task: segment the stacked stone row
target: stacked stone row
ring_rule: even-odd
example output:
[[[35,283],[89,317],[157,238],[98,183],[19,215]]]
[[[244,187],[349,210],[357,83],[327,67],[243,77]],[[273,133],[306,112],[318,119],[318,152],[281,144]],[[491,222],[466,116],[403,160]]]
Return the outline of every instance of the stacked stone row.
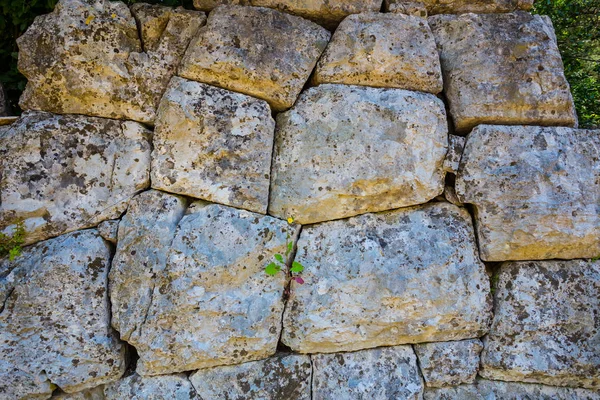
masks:
[[[267,0],[196,0],[197,11],[102,0],[60,0],[53,13],[39,17],[19,41],[19,67],[29,80],[20,105],[26,111],[16,122],[0,128],[0,229],[9,234],[23,220],[28,245],[19,258],[0,260],[0,397],[9,399],[58,398],[128,399],[133,398],[219,399],[223,398],[326,399],[600,398],[600,262],[591,259],[600,255],[600,132],[576,129],[576,116],[550,20],[527,13],[531,1],[386,2],[383,14],[379,0],[294,2]],[[276,253],[304,265],[301,284],[285,271],[271,277],[263,271]]]

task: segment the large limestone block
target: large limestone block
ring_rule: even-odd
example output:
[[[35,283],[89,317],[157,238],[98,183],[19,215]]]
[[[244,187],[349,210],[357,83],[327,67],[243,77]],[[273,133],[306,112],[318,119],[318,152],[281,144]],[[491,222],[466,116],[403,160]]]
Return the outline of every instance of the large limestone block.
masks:
[[[265,101],[205,84],[174,77],[160,103],[153,140],[154,150],[152,160],[152,186],[157,189],[186,195],[265,214],[268,204],[271,158],[275,125],[269,106]]]
[[[257,7],[219,6],[210,13],[206,26],[201,28],[196,38],[191,42],[179,68],[179,76],[242,93],[267,101],[275,111],[280,111],[291,107],[294,103],[331,36],[327,30],[307,20],[267,8]]]
[[[339,26],[317,65],[313,78],[314,84],[331,83],[396,88],[427,92],[436,94],[442,91],[443,86],[439,58],[434,38],[427,21],[422,18],[400,14],[365,13],[348,16]]]
[[[326,354],[318,354],[311,356],[313,363],[313,376],[312,391],[314,400],[345,399],[422,399],[423,384],[420,377],[416,357],[410,345],[393,347],[381,348],[348,353]]]
[[[5,399],[36,398],[49,398],[56,385],[66,392],[76,392],[118,379],[125,370],[124,348],[110,325],[110,306],[106,288],[111,256],[110,247],[99,235],[96,230],[87,230],[68,234],[25,248],[22,255],[11,262],[7,259],[0,259],[0,381],[0,397]]]
[[[238,365],[201,369],[189,377],[201,399],[234,399],[257,400],[262,399],[311,400],[311,383],[312,367],[310,357],[303,355],[288,354],[290,355],[279,355],[263,360],[249,362]]]
[[[508,126],[478,126],[468,137],[457,178],[456,191],[461,202],[474,204],[480,256],[485,261],[590,258],[600,256],[600,215],[598,208],[600,200],[600,131],[582,130],[556,127],[552,128]]]
[[[150,132],[138,123],[74,115],[63,116],[40,112],[27,112],[15,123],[0,131],[0,229],[12,230],[16,221],[23,220],[27,232],[26,243],[31,243],[76,230],[94,226],[104,220],[118,218],[126,208],[129,199],[137,192],[149,186],[150,152]]]
[[[136,347],[140,357],[136,371],[142,375],[157,375],[263,359],[275,353],[281,328],[281,318],[283,310],[283,293],[286,282],[285,273],[273,277],[266,274],[263,269],[275,253],[285,253],[287,236],[293,234],[285,221],[219,205],[200,203],[191,208],[179,223],[167,256],[165,271],[156,274],[149,308],[136,335],[131,335],[127,342]],[[132,292],[131,298],[122,298],[123,308],[136,306],[139,301],[138,292]],[[124,327],[128,332],[133,327]]]
[[[586,389],[579,389],[511,382],[492,381],[483,379],[478,379],[474,385],[461,385],[453,387],[426,389],[424,395],[425,400],[524,400],[600,400],[600,392]]]
[[[466,132],[480,124],[492,124],[562,126],[576,126],[577,119],[569,85],[564,75],[563,66],[552,25],[548,17],[521,12],[505,14],[487,14],[441,15],[430,17],[429,22],[439,48],[444,81],[444,90],[457,132]]]
[[[371,214],[305,227],[300,236],[296,258],[304,266],[303,285],[292,282],[290,298],[284,316],[283,343],[301,353],[349,351],[380,346],[437,341],[456,340],[479,337],[486,333],[491,319],[491,304],[489,280],[484,266],[477,256],[474,236],[468,212],[448,203],[432,203],[428,205],[375,214]]]
[[[194,7],[200,10],[209,11],[218,6],[223,4],[232,5],[247,5],[274,8],[284,12],[299,16],[314,21],[331,29],[347,16],[353,14],[371,11],[379,11],[381,6],[381,0],[194,0]]]
[[[572,260],[562,261],[512,262],[503,264],[500,269],[495,297],[494,320],[489,334],[484,340],[480,375],[486,378],[497,380],[530,382],[561,386],[582,387],[600,389],[600,314],[600,261]]]
[[[481,341],[478,339],[470,339],[460,341],[427,343],[414,345],[414,349],[419,360],[420,369],[423,375],[427,387],[435,387],[454,386],[467,383],[474,383],[479,368],[480,358],[480,353],[483,348]]]
[[[108,385],[104,389],[104,400],[168,400],[172,399],[177,400],[200,400],[194,388],[185,374],[166,375],[153,377],[142,377],[136,374],[134,374],[126,378]]]
[[[19,48],[19,69],[28,79],[28,84],[20,100],[20,106],[24,109],[40,110],[66,114],[82,114],[152,123],[159,100],[192,38],[206,19],[204,13],[179,9],[170,9],[159,38],[146,46],[147,52],[143,52],[134,17],[124,3],[105,0],[60,0],[52,13],[38,17],[25,33],[17,41]],[[157,19],[149,18],[145,8],[139,7],[132,10],[139,15],[142,38],[156,38],[148,33],[148,24]]]
[[[411,0],[385,0],[386,10],[393,12],[400,12],[409,9],[414,9],[416,4],[420,4],[431,14],[453,14],[476,13],[480,14],[491,13],[504,13],[519,10],[530,10],[535,0],[439,0],[420,0],[418,3]]]
[[[293,216],[298,223],[306,224],[348,217],[368,212],[374,212],[425,203],[443,192],[444,176],[442,165],[447,149],[447,128],[443,103],[433,95],[400,90],[326,84],[308,90],[302,94],[293,109],[277,116],[277,129],[271,180],[271,191],[269,213],[282,218]]]

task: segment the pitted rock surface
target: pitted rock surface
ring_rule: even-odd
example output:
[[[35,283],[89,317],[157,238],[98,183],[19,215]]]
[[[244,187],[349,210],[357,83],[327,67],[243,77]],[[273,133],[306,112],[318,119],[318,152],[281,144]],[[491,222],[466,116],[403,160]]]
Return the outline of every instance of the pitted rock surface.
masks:
[[[474,13],[478,14],[495,13],[505,13],[520,10],[529,10],[533,6],[534,0],[421,0],[420,2],[427,10],[431,15],[436,14],[457,14]],[[386,8],[390,11],[404,7],[414,7],[415,2],[410,0],[384,0],[390,5]]]
[[[332,39],[319,61],[312,80],[314,84],[329,83],[395,88],[434,93],[441,92],[443,86],[439,58],[434,38],[426,19],[401,14],[363,13],[346,17],[334,33]]]
[[[402,14],[418,16],[418,17],[427,18],[428,14],[427,9],[424,3],[417,1],[391,0],[384,0],[384,6],[386,11],[392,13],[398,13]]]
[[[142,375],[155,375],[252,361],[265,358],[275,353],[280,332],[283,307],[283,292],[287,280],[284,272],[272,277],[263,271],[275,253],[285,254],[287,236],[293,233],[286,222],[258,214],[219,205],[198,203],[179,222],[175,236],[168,252],[166,268],[162,273],[157,273],[149,309],[137,335],[132,335],[128,340],[137,350],[140,357],[136,371]],[[137,304],[138,296],[133,292],[131,308]],[[131,300],[122,298],[123,305]]]
[[[327,354],[317,354],[311,356],[313,363],[313,380],[312,391],[314,400],[345,399],[422,399],[423,384],[420,377],[415,354],[410,346],[399,346],[395,347],[380,348],[347,353]]]
[[[130,198],[139,191],[149,186],[150,152],[150,132],[138,123],[74,115],[58,115],[41,112],[25,112],[17,122],[0,131],[0,230],[11,231],[17,221],[23,220],[27,234],[25,239],[28,244],[76,230],[95,226],[103,220],[118,218],[125,209]]]
[[[249,362],[237,365],[225,366],[199,370],[189,377],[201,399],[226,399],[230,398],[250,400],[269,399],[311,400],[311,379],[312,369],[310,356],[290,354],[288,355],[277,355],[264,360]]]
[[[534,15],[523,12],[504,14],[485,14],[441,15],[429,17],[429,22],[439,49],[444,82],[444,90],[457,132],[467,132],[478,124],[489,124],[561,126],[576,126],[577,119],[571,94],[564,74],[562,62],[551,21],[546,16]]]
[[[331,34],[325,29],[307,20],[267,8],[257,7],[221,6],[214,9],[210,14],[206,26],[201,28],[196,38],[191,42],[177,73],[182,77],[246,94],[267,101],[275,111],[281,111],[293,105],[330,38]]]
[[[557,127],[497,126],[478,126],[468,137],[457,178],[456,189],[460,201],[474,205],[480,255],[484,261],[590,258],[600,256],[600,214],[598,210],[600,199],[600,131],[584,130]]]
[[[291,294],[284,316],[283,343],[302,353],[349,351],[380,346],[473,338],[481,336],[487,332],[491,316],[491,304],[489,280],[484,267],[477,255],[473,230],[468,212],[447,203],[432,203],[424,206],[373,214],[304,227],[299,240],[296,260],[305,266],[303,286],[292,281]]]
[[[116,244],[118,239],[118,232],[119,220],[107,220],[100,223],[97,228],[101,237],[107,241]]]
[[[447,128],[443,103],[433,95],[402,90],[325,84],[304,92],[291,110],[278,115],[273,163],[269,213],[282,218],[293,217],[300,225],[348,217],[368,212],[374,212],[425,203],[442,193],[444,184],[443,160],[447,150]]]
[[[269,106],[265,101],[205,84],[174,77],[160,103],[153,140],[154,150],[152,160],[152,187],[265,214],[268,204],[271,158],[275,125]]]
[[[202,400],[197,395],[195,390],[185,374],[166,375],[153,377],[144,377],[134,374],[120,381],[107,385],[104,389],[104,400],[166,400],[170,399],[179,400]]]
[[[101,238],[96,230],[86,230],[68,234],[25,248],[22,255],[11,262],[6,258],[0,260],[0,300],[3,305],[0,314],[0,397],[8,399],[21,398],[49,398],[55,384],[67,392],[75,392],[116,380],[123,374],[125,367],[124,353],[125,349],[110,326],[110,306],[106,289],[111,256],[109,245]]]
[[[600,308],[600,261],[572,260],[566,261],[507,262],[501,266],[494,298],[495,306],[494,320],[489,334],[484,340],[480,375],[489,379],[541,383],[550,385],[580,387],[600,389],[600,316],[598,312]]]
[[[144,5],[133,7],[132,11],[139,16],[142,39],[152,37],[155,41],[146,45],[147,52],[143,52],[134,17],[124,3],[105,0],[60,0],[52,13],[38,17],[25,33],[17,41],[19,48],[19,70],[28,78],[28,84],[20,100],[20,108],[47,111],[64,114],[81,114],[120,119],[127,119],[147,123],[153,122],[157,105],[188,44],[206,18],[202,12],[179,9],[169,9],[166,23],[161,25],[160,39],[148,34],[148,25],[153,24]]]
[[[474,383],[479,367],[480,357],[480,353],[483,348],[481,341],[478,338],[460,341],[427,343],[414,345],[414,349],[419,361],[420,369],[423,375],[427,387],[435,387],[454,386],[467,383]]]
[[[444,163],[444,170],[449,173],[457,174],[464,149],[466,141],[465,137],[458,136],[450,134],[448,137],[448,151],[445,158]]]

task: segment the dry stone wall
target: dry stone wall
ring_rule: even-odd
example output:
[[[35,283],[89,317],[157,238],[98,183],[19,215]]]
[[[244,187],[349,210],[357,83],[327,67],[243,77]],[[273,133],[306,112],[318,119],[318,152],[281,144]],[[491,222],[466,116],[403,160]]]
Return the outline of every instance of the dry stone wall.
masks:
[[[600,399],[600,131],[580,130],[550,19],[529,14],[531,0],[385,0],[195,0],[196,10],[102,0],[60,0],[52,13],[39,17],[19,40],[19,67],[29,81],[19,103],[25,111],[19,118],[0,115],[0,232],[10,236],[22,225],[27,233],[21,256],[0,258],[0,399],[187,400],[238,399],[308,400],[315,399]]]

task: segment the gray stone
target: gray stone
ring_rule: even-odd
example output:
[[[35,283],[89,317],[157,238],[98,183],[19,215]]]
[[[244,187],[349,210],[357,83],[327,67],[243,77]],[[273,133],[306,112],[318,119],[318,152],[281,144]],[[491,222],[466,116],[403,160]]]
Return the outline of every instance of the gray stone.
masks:
[[[246,94],[267,101],[275,111],[281,111],[292,106],[308,78],[331,36],[327,30],[309,21],[268,8],[257,7],[219,6],[210,13],[207,24],[190,44],[179,68],[179,75],[185,78],[205,83]]]
[[[552,24],[548,17],[521,12],[505,14],[485,14],[441,15],[429,17],[429,22],[439,48],[444,81],[444,90],[457,132],[467,132],[478,124],[489,124],[563,126],[576,126],[577,119],[569,85],[564,75],[562,60],[558,49]]]
[[[287,355],[281,354],[263,360],[249,362],[237,365],[202,369],[191,375],[190,379],[201,399],[239,399],[252,400],[256,399],[311,400],[311,380],[312,368],[309,356],[291,354]]]
[[[160,103],[153,140],[154,150],[152,160],[152,186],[157,189],[186,195],[265,214],[268,204],[271,158],[275,125],[269,106],[265,101],[201,83],[174,77]]]
[[[444,189],[444,191],[443,195],[446,201],[450,202],[450,203],[460,207],[464,207],[464,203],[461,202],[456,193],[455,188],[454,186],[450,185],[447,184]]]
[[[191,39],[206,19],[204,13],[179,9],[169,9],[168,22],[161,25],[160,37],[147,52],[143,52],[134,17],[124,3],[105,0],[60,0],[52,13],[40,16],[17,41],[19,48],[19,69],[28,79],[28,84],[20,100],[20,108],[47,111],[65,114],[82,114],[152,123],[159,100]],[[148,39],[148,25],[152,23],[143,7],[131,7],[140,22],[142,38]]]
[[[435,387],[454,386],[467,383],[474,383],[479,367],[480,353],[483,348],[481,341],[478,339],[471,339],[462,341],[427,343],[414,345],[414,349],[419,361],[419,365],[427,387]]]
[[[536,400],[596,400],[600,399],[600,392],[584,389],[579,389],[510,382],[492,381],[482,379],[478,379],[474,385],[462,385],[454,387],[426,389],[424,395],[425,400]]]
[[[445,158],[444,163],[444,170],[449,173],[457,174],[459,167],[460,162],[466,141],[465,137],[458,136],[450,134],[448,137],[448,151]]]
[[[192,385],[185,374],[167,375],[152,377],[144,377],[134,374],[120,381],[107,385],[104,389],[104,400],[201,400],[197,395]]]
[[[23,220],[27,234],[25,240],[28,244],[76,230],[96,226],[103,220],[118,218],[125,209],[130,198],[139,191],[149,186],[150,152],[150,132],[138,123],[74,115],[57,115],[39,112],[27,112],[15,123],[0,131],[0,231],[11,232],[18,220]]]
[[[556,127],[496,126],[479,126],[469,135],[457,177],[455,188],[461,202],[473,204],[481,258],[486,261],[592,258],[600,255],[600,215],[597,208],[600,203],[600,131],[582,130]]]
[[[439,58],[434,38],[426,20],[418,17],[393,13],[362,13],[345,18],[335,32],[329,44],[318,63],[312,79],[314,84],[329,83],[395,88],[427,92],[436,94],[442,91],[443,86]]]
[[[305,266],[303,277],[305,284],[291,283],[291,294],[284,316],[283,343],[302,353],[349,351],[380,346],[473,338],[481,336],[487,332],[491,317],[491,304],[489,280],[484,266],[478,258],[470,217],[467,211],[446,203],[432,203],[428,205],[375,214],[371,214],[305,227],[300,235],[296,260]]]
[[[488,379],[540,383],[559,386],[567,386],[600,389],[600,316],[598,312],[600,308],[600,261],[572,260],[568,261],[544,261],[503,263],[500,269],[494,299],[495,305],[494,320],[489,334],[484,340],[480,375]]]
[[[422,2],[416,1],[392,0],[384,0],[384,7],[386,12],[395,13],[399,13],[408,15],[412,15],[424,18],[428,16],[427,8]]]
[[[424,203],[443,193],[444,177],[442,166],[447,149],[447,128],[443,103],[433,95],[402,90],[326,84],[305,91],[291,110],[277,116],[277,129],[271,179],[270,214],[281,218],[294,217],[299,224],[307,224]]]
[[[51,397],[51,400],[106,400],[106,397],[104,395],[104,385],[90,389],[74,393],[64,393],[56,394]]]
[[[423,384],[420,377],[415,354],[410,346],[399,346],[358,351],[349,353],[321,354],[311,355],[314,368],[312,390],[314,400],[345,399],[422,399]]]
[[[116,244],[118,239],[118,232],[119,220],[108,220],[100,223],[97,228],[101,237],[111,243]]]
[[[431,14],[455,14],[474,13],[478,14],[493,13],[504,13],[519,10],[530,10],[535,0],[422,0],[418,3],[411,0],[385,0],[387,11],[396,12],[405,8],[416,8],[415,4],[419,4]]]
[[[108,244],[101,238],[96,230],[86,230],[68,234],[25,248],[22,255],[11,262],[7,259],[0,259],[0,362],[0,397],[8,399],[21,398],[49,398],[56,385],[66,392],[76,392],[118,379],[125,370],[124,349],[115,332],[110,327],[110,308],[106,288],[111,256]]]

